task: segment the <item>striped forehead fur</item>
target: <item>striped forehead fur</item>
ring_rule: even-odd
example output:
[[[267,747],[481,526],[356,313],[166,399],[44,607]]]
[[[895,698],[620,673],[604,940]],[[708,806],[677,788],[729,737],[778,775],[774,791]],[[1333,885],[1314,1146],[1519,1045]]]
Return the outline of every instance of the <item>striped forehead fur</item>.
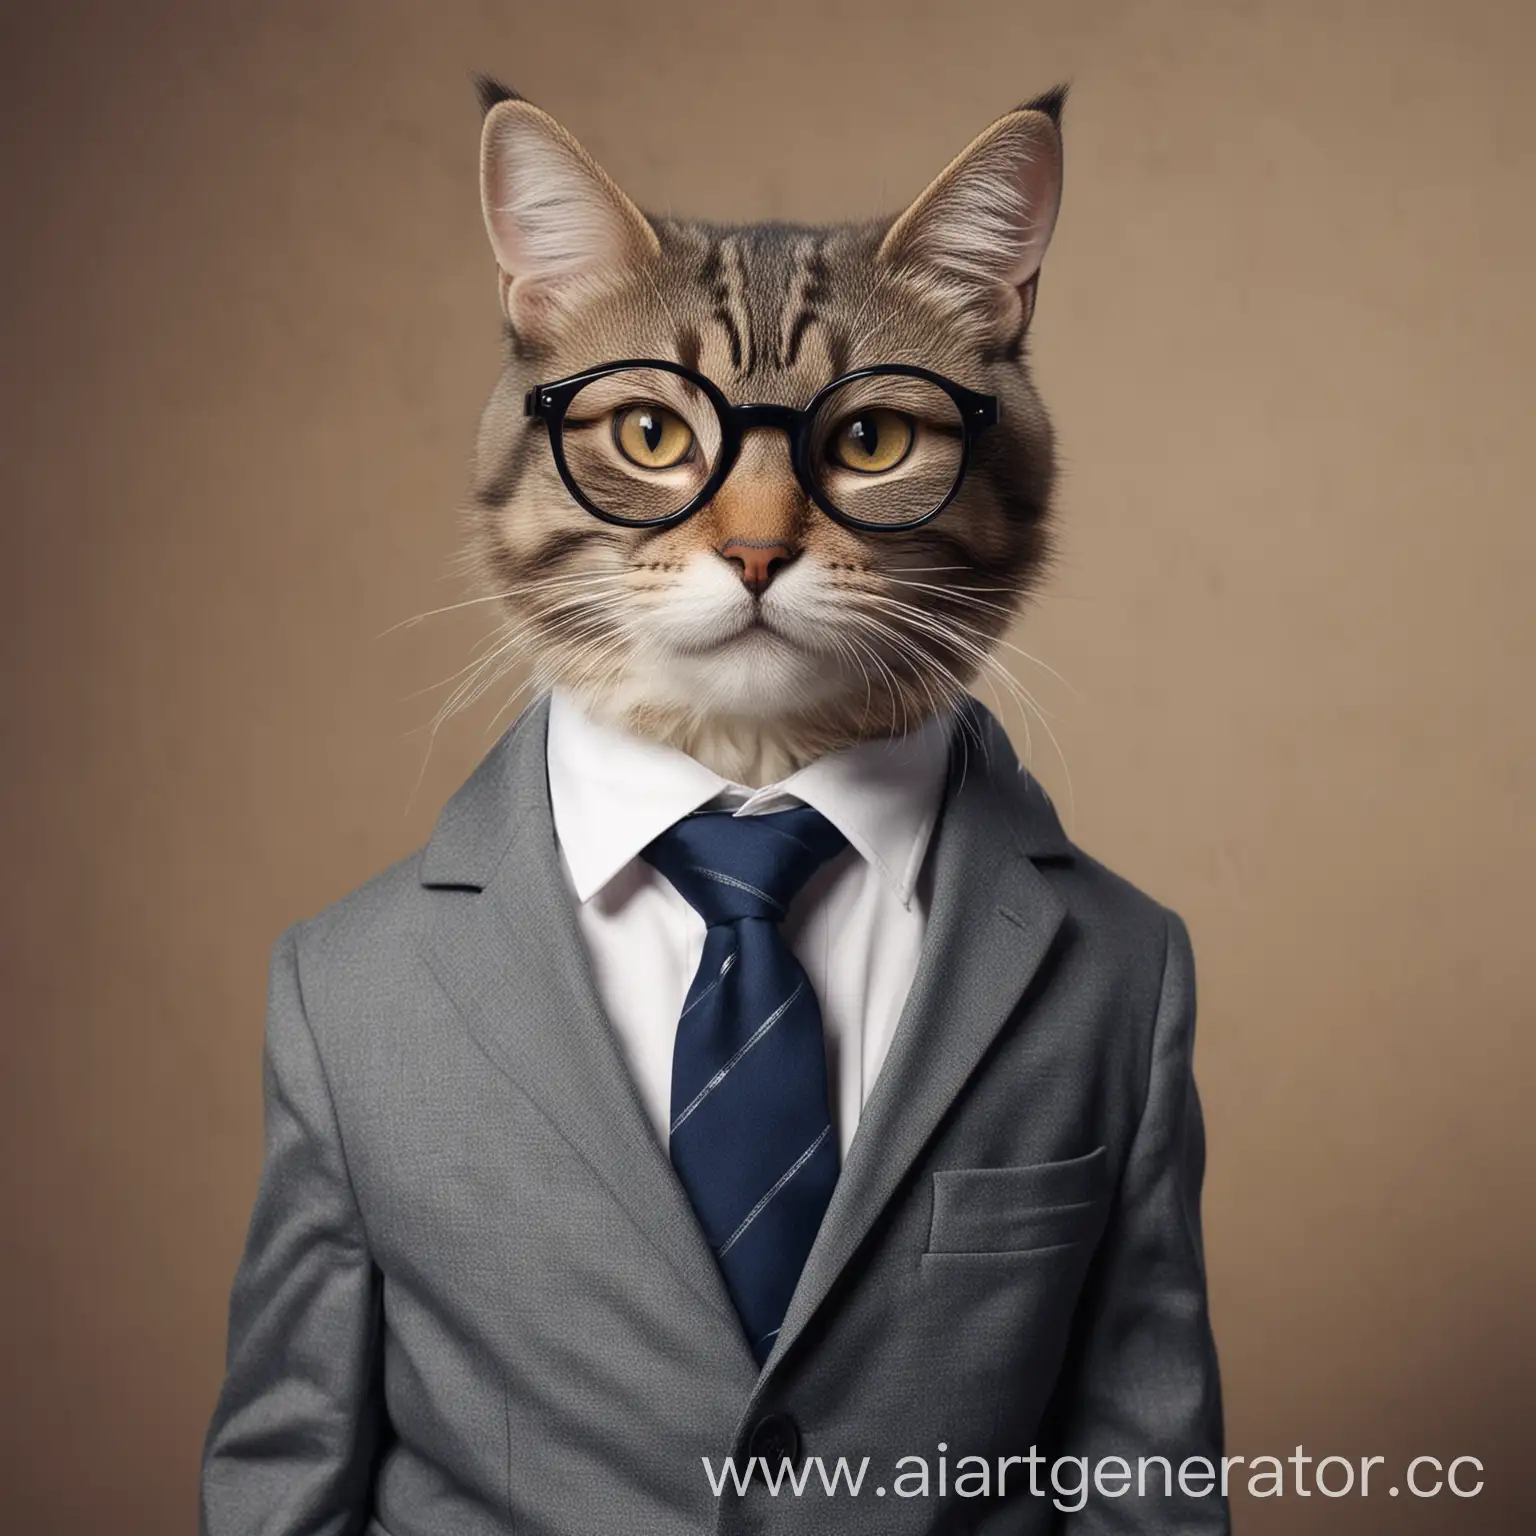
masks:
[[[696,253],[696,280],[708,303],[708,318],[721,329],[729,346],[731,369],[740,376],[794,369],[801,361],[802,350],[813,328],[823,328],[830,340],[829,350],[839,356],[845,346],[837,312],[839,291],[833,280],[837,266],[857,237],[846,227],[817,227],[779,222],[729,227],[661,222],[661,237]]]

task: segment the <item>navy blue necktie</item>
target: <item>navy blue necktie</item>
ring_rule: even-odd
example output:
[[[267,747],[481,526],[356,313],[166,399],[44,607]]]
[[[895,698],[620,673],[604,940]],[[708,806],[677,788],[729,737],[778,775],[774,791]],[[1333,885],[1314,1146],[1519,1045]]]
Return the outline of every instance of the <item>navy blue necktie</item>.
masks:
[[[820,1007],[805,972],[778,931],[791,902],[820,866],[846,846],[842,834],[817,811],[805,806],[763,816],[701,811],[681,820],[647,847],[642,855],[672,884],[708,925],[702,957],[683,1007],[674,1044],[669,1154],[716,1258],[758,1362],[769,1354],[839,1175],[839,1150],[831,1119]]]

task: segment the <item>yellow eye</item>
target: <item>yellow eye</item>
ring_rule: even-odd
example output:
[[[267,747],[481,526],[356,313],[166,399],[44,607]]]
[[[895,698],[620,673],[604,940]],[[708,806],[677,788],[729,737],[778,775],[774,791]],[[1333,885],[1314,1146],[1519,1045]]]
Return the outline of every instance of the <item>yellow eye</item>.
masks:
[[[691,453],[694,440],[689,427],[672,411],[658,405],[637,405],[622,409],[615,414],[613,428],[614,441],[625,458],[639,467],[650,470],[662,470],[677,466]]]
[[[860,473],[873,474],[886,472],[900,464],[910,451],[915,435],[910,419],[897,411],[886,408],[870,408],[847,418],[838,427],[829,446],[830,456],[835,463]]]

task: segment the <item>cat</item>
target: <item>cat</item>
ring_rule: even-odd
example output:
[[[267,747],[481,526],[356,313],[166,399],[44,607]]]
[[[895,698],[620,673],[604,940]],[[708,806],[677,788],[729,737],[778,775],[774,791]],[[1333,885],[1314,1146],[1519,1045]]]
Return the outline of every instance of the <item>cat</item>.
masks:
[[[1053,428],[1031,378],[1027,342],[1041,266],[1061,201],[1063,85],[1031,100],[987,127],[899,216],[821,227],[779,222],[731,226],[644,214],[558,122],[506,86],[482,79],[481,205],[497,266],[505,364],[480,420],[471,486],[471,561],[506,618],[478,678],[525,664],[533,686],[570,690],[595,718],[683,750],[729,780],[753,787],[775,782],[820,755],[872,738],[898,736],[963,698],[1048,567],[1055,456]],[[577,502],[554,460],[548,422],[525,413],[530,390],[613,361],[661,358],[710,379],[730,402],[803,407],[832,379],[875,364],[914,364],[997,400],[997,423],[978,436],[959,491],[937,517],[902,532],[851,527],[824,514],[797,480],[783,435],[749,430],[731,474],[703,507],[676,525],[633,528],[597,517]],[[647,472],[613,435],[622,418],[647,463],[705,430],[662,403],[640,416],[618,398],[602,431],[580,437],[585,457],[600,457],[612,502],[645,506]],[[838,427],[867,456],[874,416]],[[887,411],[887,441],[918,429]],[[875,476],[857,485],[866,506],[879,508]]]

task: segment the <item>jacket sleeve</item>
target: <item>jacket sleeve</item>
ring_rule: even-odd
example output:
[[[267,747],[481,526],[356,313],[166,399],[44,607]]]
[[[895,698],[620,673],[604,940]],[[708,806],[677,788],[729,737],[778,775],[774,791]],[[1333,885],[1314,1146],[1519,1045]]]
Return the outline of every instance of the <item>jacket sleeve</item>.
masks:
[[[273,953],[263,1065],[264,1158],[256,1200],[230,1300],[225,1380],[204,1445],[200,1504],[202,1536],[348,1536],[361,1530],[368,1517],[372,1468],[384,1422],[378,1368],[381,1289],[351,1185],[329,1087],[304,1007],[295,931],[289,930]]]
[[[1162,989],[1152,1035],[1147,1093],[1109,1221],[1083,1301],[1059,1401],[1056,1455],[1086,1460],[1086,1503],[1058,1516],[1058,1536],[1228,1536],[1228,1502],[1222,1493],[1223,1420],[1217,1358],[1209,1321],[1200,1209],[1205,1157],[1203,1120],[1192,1069],[1196,1004],[1194,964],[1189,937],[1181,918],[1169,911]]]

